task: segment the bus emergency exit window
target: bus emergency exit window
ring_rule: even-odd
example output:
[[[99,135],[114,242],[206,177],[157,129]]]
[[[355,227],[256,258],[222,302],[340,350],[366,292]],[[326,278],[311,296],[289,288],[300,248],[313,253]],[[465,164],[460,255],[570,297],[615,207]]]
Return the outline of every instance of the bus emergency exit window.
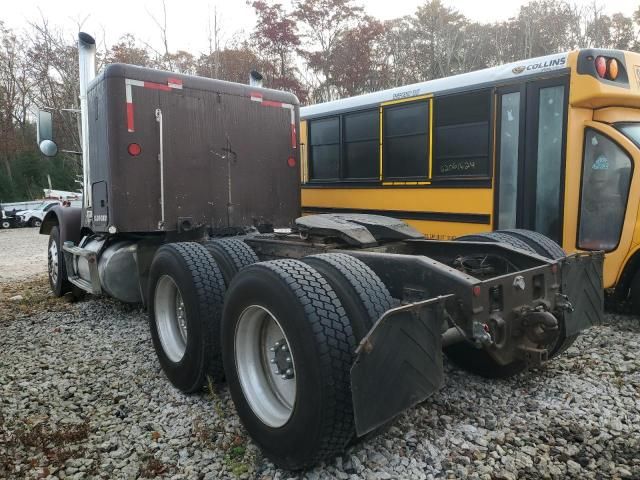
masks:
[[[491,100],[491,90],[487,89],[469,93],[450,95],[438,97],[434,100],[434,144],[433,177],[489,177]]]

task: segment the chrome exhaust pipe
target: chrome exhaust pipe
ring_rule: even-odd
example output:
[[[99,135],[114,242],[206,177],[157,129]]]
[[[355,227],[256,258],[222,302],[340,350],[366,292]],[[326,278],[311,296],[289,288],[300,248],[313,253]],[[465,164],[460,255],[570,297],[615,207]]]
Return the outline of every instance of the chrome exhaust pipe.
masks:
[[[96,52],[96,43],[94,38],[87,33],[81,32],[78,35],[79,71],[79,80],[81,120],[83,181],[83,207],[89,210],[92,206],[90,176],[89,149],[89,122],[87,92],[89,83],[95,78],[96,70],[95,62]]]
[[[263,75],[259,73],[259,72],[255,70],[251,70],[249,77],[249,85],[253,87],[256,87],[261,88],[263,85]]]

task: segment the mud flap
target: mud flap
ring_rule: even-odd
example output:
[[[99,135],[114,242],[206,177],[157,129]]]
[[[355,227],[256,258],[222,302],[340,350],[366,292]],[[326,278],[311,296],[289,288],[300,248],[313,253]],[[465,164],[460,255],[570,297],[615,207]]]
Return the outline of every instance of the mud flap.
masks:
[[[604,315],[603,263],[605,255],[601,252],[592,252],[590,253],[579,253],[569,256],[562,260],[562,269],[561,273],[562,283],[562,294],[566,296],[574,310],[564,312],[566,336],[570,336],[592,326],[602,324]]]
[[[443,322],[444,302],[450,295],[406,305],[387,311],[377,322],[356,350],[356,360],[351,369],[352,394],[357,435],[361,436],[381,426],[405,410],[425,400],[442,386],[443,378],[441,327]]]

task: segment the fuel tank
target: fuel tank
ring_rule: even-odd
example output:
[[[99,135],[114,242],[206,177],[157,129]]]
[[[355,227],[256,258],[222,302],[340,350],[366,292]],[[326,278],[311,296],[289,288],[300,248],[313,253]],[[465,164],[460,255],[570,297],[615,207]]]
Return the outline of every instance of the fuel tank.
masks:
[[[98,271],[102,290],[110,296],[127,303],[140,303],[142,299],[139,285],[138,272],[136,260],[137,244],[127,240],[115,241],[103,249],[106,239],[90,239],[83,244],[83,248],[97,253],[101,252],[98,257]],[[79,276],[85,280],[91,281],[90,271],[87,259],[83,257],[75,257],[76,269]]]

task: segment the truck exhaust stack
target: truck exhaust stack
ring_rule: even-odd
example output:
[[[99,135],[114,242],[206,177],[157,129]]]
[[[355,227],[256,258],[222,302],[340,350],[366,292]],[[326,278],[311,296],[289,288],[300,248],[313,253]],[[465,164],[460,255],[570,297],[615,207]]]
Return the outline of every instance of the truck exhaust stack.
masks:
[[[95,62],[96,50],[95,39],[90,35],[81,31],[78,35],[79,69],[79,80],[82,140],[83,191],[83,204],[84,208],[91,208],[92,204],[91,195],[90,175],[89,152],[89,137],[88,133],[89,129],[89,121],[87,97],[88,85],[95,76]]]

